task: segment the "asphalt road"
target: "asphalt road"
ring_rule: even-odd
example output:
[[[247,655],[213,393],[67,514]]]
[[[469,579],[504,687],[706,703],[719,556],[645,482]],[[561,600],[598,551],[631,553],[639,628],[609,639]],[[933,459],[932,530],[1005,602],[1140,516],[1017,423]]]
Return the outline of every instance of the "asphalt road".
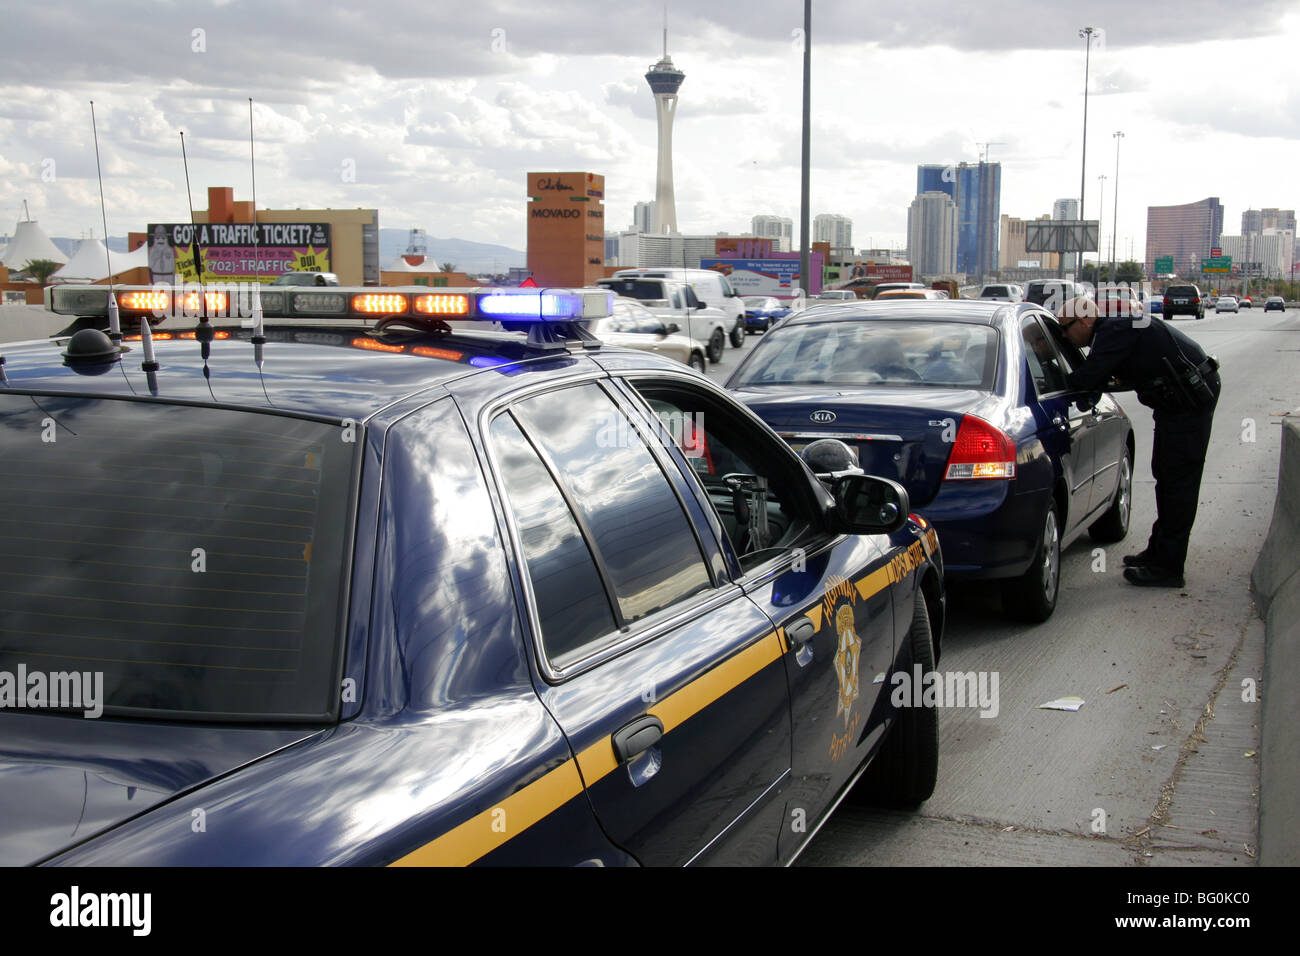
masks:
[[[1249,595],[1249,574],[1267,531],[1276,490],[1281,414],[1300,406],[1300,312],[1264,313],[1257,309],[1177,323],[1223,362],[1223,381],[1183,591],[1135,588],[1122,580],[1122,555],[1142,549],[1155,512],[1150,471],[1151,415],[1128,394],[1118,396],[1134,423],[1137,447],[1132,528],[1126,541],[1099,549],[1085,536],[1062,554],[1062,592],[1053,618],[1030,627],[1003,619],[994,587],[953,589],[940,670],[998,672],[1000,705],[997,717],[981,717],[975,708],[940,711],[940,773],[935,795],[913,814],[843,804],[800,857],[800,865],[847,865],[1252,865],[1257,849],[1259,703],[1243,701],[1243,679],[1261,679],[1264,631]],[[1038,705],[1065,696],[1084,697],[1085,705],[1075,713],[1038,709]],[[725,379],[737,365],[740,352],[730,349],[710,377]]]

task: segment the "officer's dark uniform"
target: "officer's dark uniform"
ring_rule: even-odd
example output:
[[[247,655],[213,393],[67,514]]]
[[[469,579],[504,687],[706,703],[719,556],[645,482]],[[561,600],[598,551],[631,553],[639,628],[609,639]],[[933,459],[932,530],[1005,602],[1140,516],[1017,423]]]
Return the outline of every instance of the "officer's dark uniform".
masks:
[[[1089,356],[1067,379],[1072,388],[1088,392],[1135,389],[1139,402],[1152,408],[1155,425],[1151,468],[1155,479],[1157,515],[1146,549],[1135,562],[1150,569],[1140,581],[1126,574],[1135,583],[1181,583],[1190,535],[1198,505],[1199,487],[1221,384],[1216,360],[1210,359],[1196,342],[1160,318],[1098,317],[1095,321]],[[1198,389],[1188,370],[1194,368],[1206,386]],[[1118,379],[1118,385],[1107,383],[1112,376]]]

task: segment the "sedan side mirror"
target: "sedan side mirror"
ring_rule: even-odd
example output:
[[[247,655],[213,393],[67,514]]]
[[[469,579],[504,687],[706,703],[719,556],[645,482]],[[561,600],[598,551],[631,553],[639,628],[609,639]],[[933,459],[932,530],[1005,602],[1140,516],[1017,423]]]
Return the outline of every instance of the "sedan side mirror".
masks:
[[[675,323],[667,323],[663,328],[663,333],[668,335],[675,334],[680,331],[680,327]]]
[[[848,475],[838,479],[832,489],[835,501],[834,531],[855,534],[890,534],[904,526],[910,511],[910,503],[907,491],[895,481],[869,475]]]

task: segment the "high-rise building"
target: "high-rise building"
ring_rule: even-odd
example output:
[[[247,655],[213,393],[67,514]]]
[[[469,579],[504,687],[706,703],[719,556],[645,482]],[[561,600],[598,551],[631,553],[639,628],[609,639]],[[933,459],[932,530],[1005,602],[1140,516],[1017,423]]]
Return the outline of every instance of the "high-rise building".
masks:
[[[1219,245],[1223,255],[1231,257],[1234,269],[1252,277],[1279,278],[1289,274],[1294,255],[1294,232],[1286,229],[1267,228],[1257,233],[1248,233],[1241,236],[1220,236]]]
[[[828,242],[832,250],[852,250],[852,220],[848,217],[835,214],[818,214],[813,221],[813,242]]]
[[[635,203],[634,209],[634,218],[632,226],[632,231],[645,233],[654,232],[654,215],[655,205],[653,201]]]
[[[1243,212],[1241,232],[1243,236],[1254,234],[1262,234],[1267,229],[1280,230],[1289,230],[1294,234],[1296,230],[1296,217],[1295,210],[1286,210],[1275,208],[1264,208],[1259,210],[1249,209]]]
[[[945,191],[931,190],[920,194],[913,200],[908,213],[908,256],[916,276],[950,275],[958,271],[956,262],[957,246],[957,203]]]
[[[766,215],[756,215],[751,218],[751,231],[756,238],[769,238],[773,240],[773,250],[779,252],[791,252],[793,244],[793,224],[791,218]]]
[[[684,72],[674,66],[667,52],[667,30],[665,25],[663,33],[664,52],[661,60],[651,66],[645,77],[654,95],[658,128],[656,191],[651,233],[674,233],[678,232],[672,166],[672,127],[678,100],[677,93],[684,80]]]
[[[1029,221],[1046,221],[1052,218],[1046,213],[1034,220],[1026,220],[1005,215],[1000,216],[1001,223],[999,245],[998,270],[1033,268],[1039,268],[1055,270],[1057,266],[1057,253],[1030,253],[1026,251],[1027,225]]]
[[[548,286],[589,286],[603,274],[605,255],[604,219],[604,176],[587,172],[528,172],[527,177],[528,201],[527,264],[536,282]]]
[[[930,191],[944,192],[952,198],[958,207],[956,272],[982,277],[990,274],[997,268],[1000,219],[1000,188],[1001,164],[982,162],[972,164],[964,162],[956,165],[925,164],[917,167],[917,195]]]
[[[1218,245],[1223,230],[1223,207],[1216,196],[1198,202],[1175,206],[1148,207],[1145,266],[1149,273],[1155,271],[1155,259],[1162,257],[1173,256],[1175,271],[1179,273],[1199,272],[1201,259],[1209,256],[1212,249]]]
[[[1077,221],[1079,217],[1079,204],[1076,198],[1064,198],[1054,201],[1051,220],[1060,220]],[[1074,272],[1079,268],[1079,253],[1071,252],[1062,254],[1060,266],[1063,271]]]

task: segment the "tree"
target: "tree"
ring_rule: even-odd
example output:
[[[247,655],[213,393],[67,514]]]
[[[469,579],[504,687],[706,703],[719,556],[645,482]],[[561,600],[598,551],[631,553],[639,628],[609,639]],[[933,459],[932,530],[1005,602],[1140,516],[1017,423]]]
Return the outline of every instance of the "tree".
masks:
[[[33,281],[43,286],[47,284],[49,277],[64,264],[57,261],[48,259],[34,259],[28,261],[22,269]]]
[[[442,272],[454,272],[456,269],[456,263],[449,261],[447,261],[440,264]]]
[[[1117,279],[1122,282],[1135,283],[1143,281],[1145,277],[1144,269],[1141,263],[1131,260],[1117,264],[1116,271]]]

